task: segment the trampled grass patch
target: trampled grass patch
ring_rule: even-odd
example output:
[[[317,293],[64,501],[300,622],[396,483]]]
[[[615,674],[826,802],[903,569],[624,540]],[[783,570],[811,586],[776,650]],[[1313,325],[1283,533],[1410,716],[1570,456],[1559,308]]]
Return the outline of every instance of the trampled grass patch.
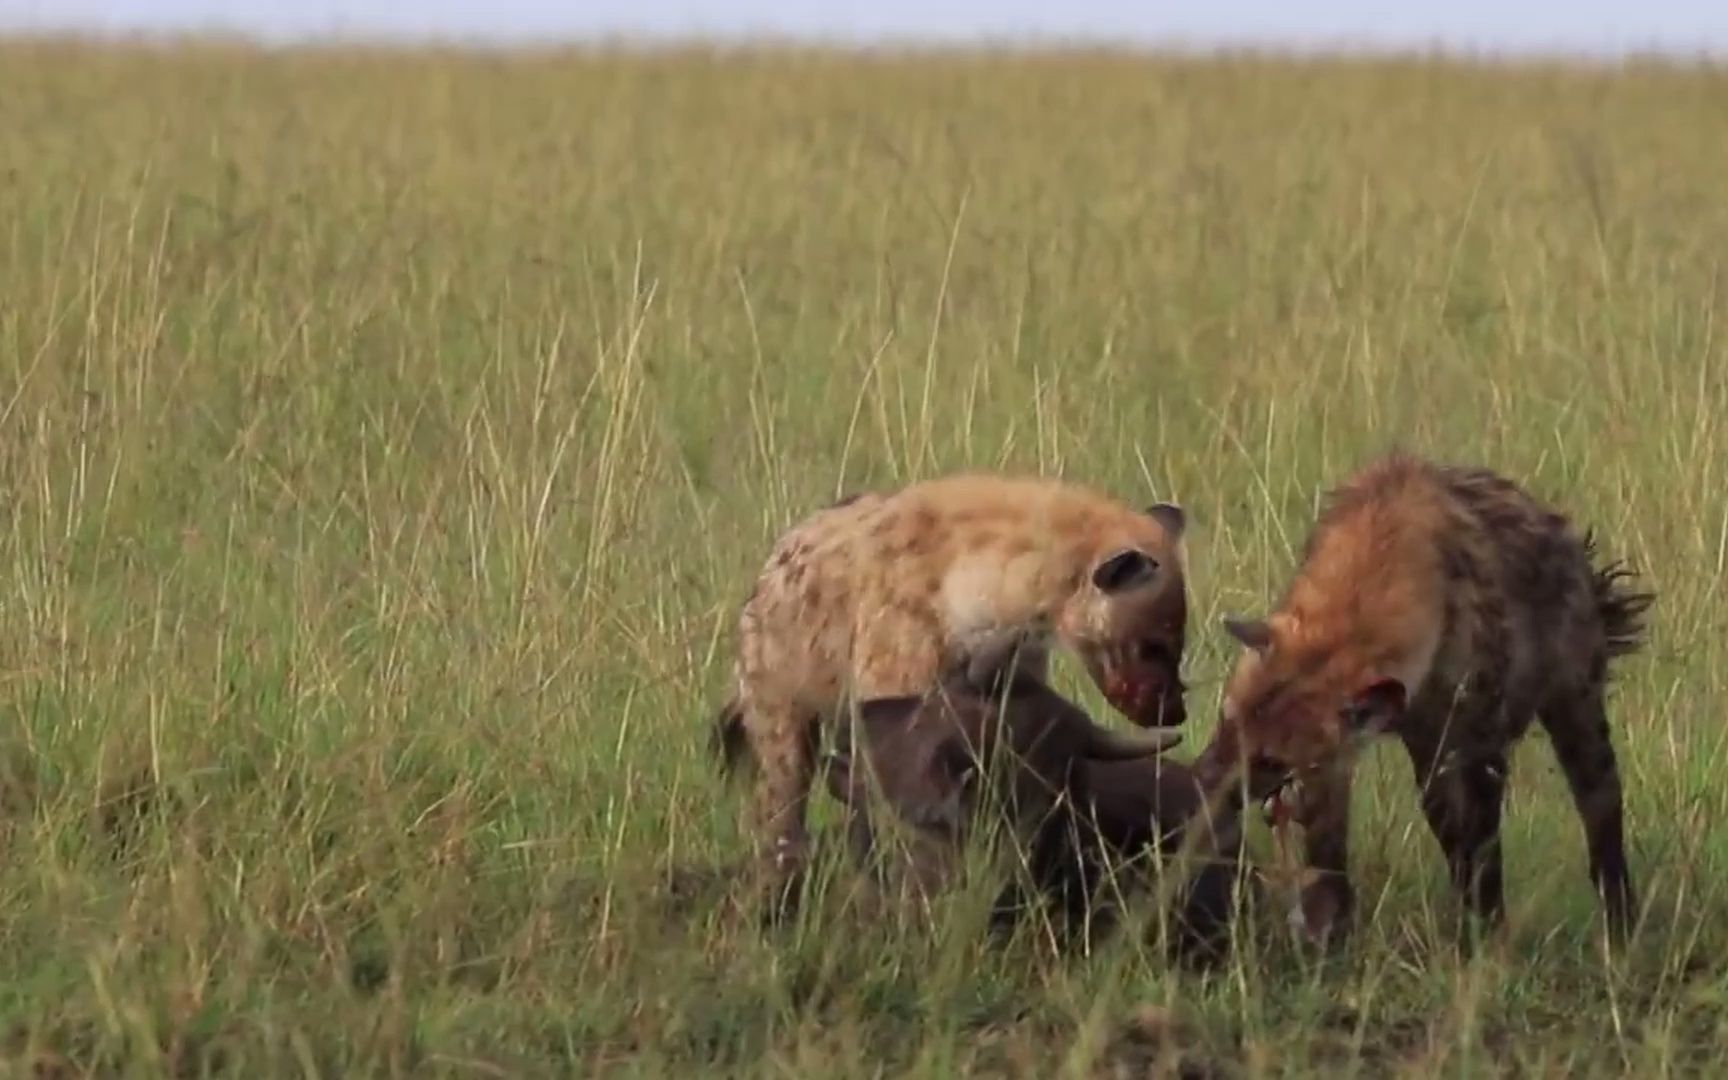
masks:
[[[355,1075],[790,1074],[1579,1075],[1714,1073],[1728,1022],[1724,695],[1728,688],[1728,370],[1724,339],[1728,77],[1716,70],[1636,65],[1610,71],[1393,61],[1180,60],[1093,54],[855,57],[815,52],[485,55],[14,43],[0,47],[0,708],[0,1049],[10,1071]],[[1280,941],[1268,910],[1227,970],[1205,977],[1170,971],[1135,933],[1093,955],[1060,960],[1029,933],[1002,950],[982,944],[977,896],[958,895],[933,925],[852,912],[838,871],[800,925],[769,939],[734,910],[724,875],[745,850],[705,741],[727,679],[733,616],[775,532],[835,494],[970,466],[1064,474],[1137,500],[1179,499],[1193,520],[1192,749],[1203,741],[1230,656],[1218,617],[1266,605],[1285,576],[1319,491],[1367,456],[1395,445],[1506,470],[1572,511],[1659,590],[1649,648],[1623,665],[1612,701],[1647,926],[1626,960],[1606,964],[1578,826],[1540,734],[1518,755],[1508,816],[1509,940],[1468,964],[1445,946],[1452,901],[1400,754],[1377,753],[1358,795],[1356,854],[1367,920],[1345,954],[1317,963]],[[1067,664],[1063,687],[1104,709]]]

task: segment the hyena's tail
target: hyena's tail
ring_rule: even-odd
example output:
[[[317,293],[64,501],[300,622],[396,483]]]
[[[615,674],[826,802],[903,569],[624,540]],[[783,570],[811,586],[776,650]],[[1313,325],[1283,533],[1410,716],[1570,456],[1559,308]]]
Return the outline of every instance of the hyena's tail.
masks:
[[[710,740],[711,750],[719,760],[722,775],[729,777],[735,776],[742,767],[752,763],[749,744],[744,725],[743,709],[735,696],[728,700],[720,709],[715,718]]]
[[[1592,581],[1595,605],[1602,620],[1609,657],[1616,657],[1630,654],[1643,646],[1645,629],[1643,617],[1655,599],[1654,592],[1633,590],[1628,584],[1636,575],[1618,560],[1595,566],[1596,548],[1594,535],[1587,533],[1584,540],[1586,554],[1594,567]]]

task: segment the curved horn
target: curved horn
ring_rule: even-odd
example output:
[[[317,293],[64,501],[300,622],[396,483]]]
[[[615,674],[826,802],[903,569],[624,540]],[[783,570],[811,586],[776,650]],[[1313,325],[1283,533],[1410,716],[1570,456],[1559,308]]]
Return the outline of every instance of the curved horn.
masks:
[[[1088,721],[1087,726],[1085,752],[1088,757],[1108,761],[1137,759],[1161,753],[1179,744],[1183,737],[1181,732],[1172,730],[1120,731],[1109,729]]]

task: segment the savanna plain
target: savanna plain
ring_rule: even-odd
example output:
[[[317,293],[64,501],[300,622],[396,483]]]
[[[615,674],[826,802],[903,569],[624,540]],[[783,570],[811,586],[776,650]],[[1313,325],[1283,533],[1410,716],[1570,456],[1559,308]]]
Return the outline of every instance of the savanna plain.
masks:
[[[14,42],[0,46],[0,1060],[6,1075],[1351,1075],[1719,1075],[1728,1057],[1728,602],[1728,280],[1728,72],[1652,62],[1598,69],[1408,60],[1177,59],[1089,53],[864,56],[790,51],[499,54]],[[1467,960],[1449,946],[1453,899],[1399,750],[1375,750],[1357,792],[1354,848],[1363,912],[1348,946],[1322,958],[1295,948],[1266,904],[1243,912],[1237,952],[1209,975],[1169,968],[1151,930],[1128,928],[1086,955],[1056,955],[1033,928],[994,948],[981,933],[987,886],[954,893],[931,916],[856,914],[833,859],[797,922],[765,935],[730,888],[745,792],[723,786],[707,748],[710,715],[726,694],[735,614],[776,532],[836,495],[968,467],[1065,475],[1136,503],[1176,499],[1192,518],[1188,756],[1204,742],[1233,653],[1218,619],[1270,604],[1326,485],[1387,447],[1500,468],[1570,511],[1658,592],[1647,648],[1620,665],[1611,700],[1644,924],[1623,956],[1605,952],[1576,817],[1539,731],[1515,758],[1507,817],[1508,933]],[[1067,660],[1058,684],[1119,724]]]

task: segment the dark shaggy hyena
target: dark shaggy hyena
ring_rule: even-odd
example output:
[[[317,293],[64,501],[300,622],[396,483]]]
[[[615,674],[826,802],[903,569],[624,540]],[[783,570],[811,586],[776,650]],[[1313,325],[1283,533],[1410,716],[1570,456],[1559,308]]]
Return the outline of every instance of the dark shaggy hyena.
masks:
[[[1510,481],[1482,469],[1437,465],[1397,455],[1365,469],[1331,493],[1279,608],[1263,621],[1225,620],[1229,631],[1246,649],[1226,691],[1220,728],[1196,763],[1209,787],[1229,781],[1245,766],[1251,797],[1269,796],[1292,779],[1301,781],[1306,858],[1316,880],[1304,891],[1298,919],[1315,938],[1346,918],[1353,907],[1346,848],[1352,758],[1366,735],[1395,733],[1411,756],[1426,818],[1448,859],[1454,883],[1477,914],[1497,922],[1503,905],[1500,827],[1509,749],[1535,719],[1545,727],[1570,786],[1588,843],[1590,871],[1616,938],[1627,933],[1636,908],[1624,851],[1621,786],[1603,700],[1610,659],[1635,650],[1651,594],[1626,590],[1618,563],[1596,568],[1592,540]]]
[[[1135,886],[1155,868],[1146,864],[1175,856],[1204,801],[1204,792],[1188,768],[1148,753],[1144,745],[1095,725],[1087,714],[1034,676],[992,670],[986,656],[967,667],[954,667],[928,696],[873,699],[860,704],[857,735],[851,746],[828,759],[829,790],[847,805],[855,850],[861,859],[871,854],[876,839],[862,806],[879,796],[912,831],[909,867],[918,888],[934,891],[946,880],[968,834],[980,827],[1005,826],[997,835],[1020,840],[1037,906],[1053,905],[1065,938],[1077,930],[1099,931],[1110,922],[1110,885]],[[1206,834],[1195,855],[1194,874],[1182,883],[1175,945],[1189,956],[1214,956],[1225,937],[1239,847],[1234,836]],[[1003,890],[992,918],[999,930],[1013,925],[1028,899],[1016,883]],[[994,813],[980,814],[986,799]]]

